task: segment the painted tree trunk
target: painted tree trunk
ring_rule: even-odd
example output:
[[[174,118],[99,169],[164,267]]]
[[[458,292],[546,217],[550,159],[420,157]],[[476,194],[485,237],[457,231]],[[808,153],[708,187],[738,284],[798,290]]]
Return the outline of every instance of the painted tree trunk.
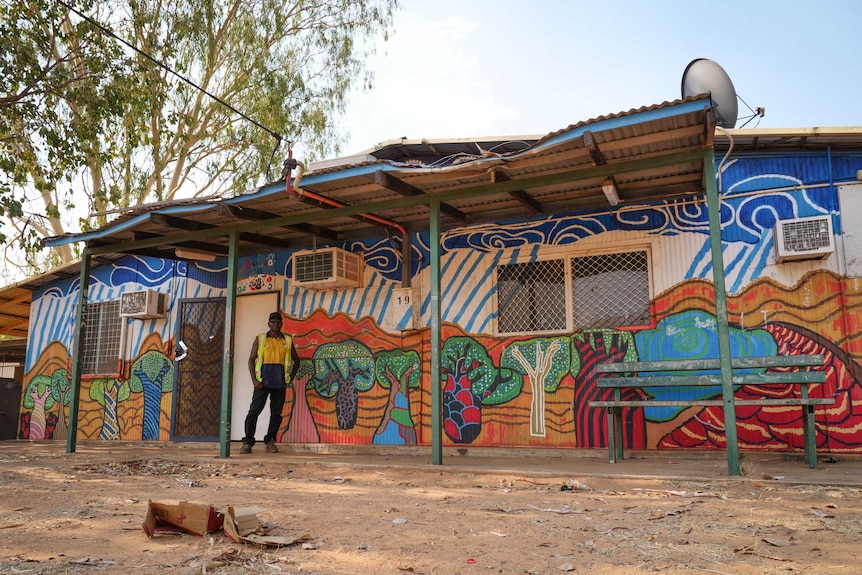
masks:
[[[389,396],[386,410],[372,440],[374,444],[405,445],[415,445],[417,440],[415,427],[410,412],[410,403],[408,395],[408,384],[410,376],[414,370],[411,366],[400,378],[390,369],[386,369],[386,377],[389,382]]]
[[[165,360],[162,366],[154,381],[150,379],[142,369],[138,368],[135,373],[141,380],[143,387],[144,404],[143,419],[142,440],[147,441],[154,441],[159,439],[162,392],[163,386],[163,379],[170,369],[169,363]]]
[[[294,398],[287,427],[281,436],[280,442],[291,443],[320,443],[320,437],[308,404],[307,393],[307,387],[312,375],[295,377],[293,384],[294,388]]]
[[[46,424],[45,403],[50,393],[50,389],[46,389],[46,392],[40,396],[35,390],[30,394],[34,401],[34,406],[31,413],[30,424],[30,440],[39,440],[46,439],[45,435],[46,431]]]
[[[345,430],[353,429],[357,420],[358,414],[358,391],[351,377],[339,383],[335,398],[336,400],[336,412],[339,428]]]
[[[59,440],[66,439],[67,435],[67,420],[65,408],[65,398],[66,394],[64,390],[60,388],[59,393],[60,398],[58,402],[58,420],[52,437]]]
[[[447,373],[443,391],[443,427],[448,437],[456,444],[466,444],[471,443],[480,435],[482,428],[482,421],[481,400],[473,392],[472,387],[473,383],[468,377],[463,357],[456,361],[455,373]]]
[[[109,440],[119,440],[120,436],[117,412],[118,401],[116,396],[119,388],[119,382],[115,379],[112,386],[105,386],[105,393],[104,397],[105,405],[103,425],[100,434],[100,439]]]

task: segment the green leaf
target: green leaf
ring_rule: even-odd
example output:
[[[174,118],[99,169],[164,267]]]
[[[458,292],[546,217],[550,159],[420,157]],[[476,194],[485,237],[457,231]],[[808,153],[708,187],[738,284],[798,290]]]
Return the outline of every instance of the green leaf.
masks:
[[[20,228],[27,222],[38,223],[38,237],[25,241],[22,235],[2,239],[25,249],[28,261],[43,250],[40,240],[46,232],[52,235],[97,228],[107,223],[106,211],[196,195],[240,195],[268,180],[269,163],[276,143],[269,131],[277,132],[310,152],[310,160],[339,151],[339,120],[349,93],[366,82],[368,58],[378,34],[388,37],[397,0],[340,0],[336,2],[217,0],[205,2],[178,0],[167,9],[161,0],[78,1],[72,14],[62,3],[44,0],[0,4],[0,53],[15,56],[0,59],[0,80],[5,89],[0,111],[0,139],[15,146],[0,146],[0,217]],[[71,206],[101,215],[86,216],[77,228],[78,213],[70,214]],[[74,247],[57,250],[65,262],[75,258]],[[132,50],[100,28],[111,30],[139,51]],[[86,189],[86,200],[72,197]],[[14,199],[26,197],[34,201],[23,203]]]

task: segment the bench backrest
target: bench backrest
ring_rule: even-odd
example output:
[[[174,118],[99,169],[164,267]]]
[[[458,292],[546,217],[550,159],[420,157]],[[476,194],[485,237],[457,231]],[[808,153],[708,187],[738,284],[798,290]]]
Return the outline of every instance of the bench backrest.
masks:
[[[639,362],[600,363],[596,367],[597,373],[621,373],[644,372],[720,370],[720,361],[717,357],[713,359],[679,360],[670,360]],[[758,356],[752,357],[731,358],[731,368],[736,369],[743,369],[822,366],[825,359],[823,354],[805,355]]]
[[[680,360],[607,363],[596,365],[597,374],[615,374],[598,378],[597,386],[601,388],[659,387],[713,386],[722,386],[721,374],[690,373],[701,371],[721,369],[719,359],[699,359],[697,360]],[[822,371],[796,371],[790,372],[755,373],[733,373],[732,378],[733,385],[802,385],[803,393],[807,394],[807,384],[825,383],[826,374]],[[789,367],[811,367],[822,366],[825,359],[823,354],[731,358],[731,368],[737,370]],[[685,374],[664,374],[660,372],[690,372]],[[641,374],[636,376],[618,375],[632,373]]]

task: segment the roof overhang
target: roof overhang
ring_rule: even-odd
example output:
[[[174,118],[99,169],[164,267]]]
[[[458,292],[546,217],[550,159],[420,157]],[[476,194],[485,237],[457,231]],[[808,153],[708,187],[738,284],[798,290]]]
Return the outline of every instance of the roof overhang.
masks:
[[[753,152],[758,153],[814,152],[851,150],[859,152],[862,139],[862,126],[851,126],[847,127],[825,127],[766,129],[740,129],[718,130],[715,139],[715,150],[725,151],[733,147],[733,151],[737,153]]]
[[[255,192],[229,199],[186,201],[136,208],[96,231],[48,238],[44,244],[52,247],[83,241],[90,254],[124,253],[173,258],[180,247],[219,256],[227,255],[231,233],[237,233],[239,254],[308,247],[318,241],[331,242],[427,229],[431,202],[439,202],[443,229],[469,224],[639,205],[686,195],[702,195],[705,189],[704,156],[712,151],[715,121],[708,94],[581,122],[533,141],[501,142],[500,151],[477,148],[474,155],[464,154],[457,163],[430,165],[422,161],[386,161],[383,147],[358,156],[360,163],[330,164],[294,179],[290,188],[282,181],[266,185]],[[427,141],[408,142],[417,158],[445,142]],[[453,142],[463,146],[466,140]]]
[[[702,196],[705,191],[705,157],[711,157],[715,122],[708,94],[584,121],[542,137],[470,138],[451,140],[399,140],[385,143],[350,159],[336,159],[290,182],[303,193],[290,192],[283,181],[266,185],[254,192],[229,199],[184,200],[134,208],[98,230],[49,238],[44,243],[50,248],[83,241],[86,252],[97,262],[108,263],[128,254],[175,259],[178,247],[194,253],[218,256],[227,255],[232,235],[236,237],[239,254],[246,254],[428,229],[432,202],[439,205],[443,229],[469,224],[636,206],[683,196]],[[26,337],[32,292],[57,281],[80,276],[80,262],[74,262],[0,290],[0,334]]]
[[[80,261],[75,261],[55,268],[50,271],[7,286],[0,289],[0,334],[15,337],[26,337],[28,333],[30,309],[32,294],[45,286],[53,284],[57,281],[79,277],[80,269]],[[99,261],[106,263],[122,257],[118,254],[99,256]]]

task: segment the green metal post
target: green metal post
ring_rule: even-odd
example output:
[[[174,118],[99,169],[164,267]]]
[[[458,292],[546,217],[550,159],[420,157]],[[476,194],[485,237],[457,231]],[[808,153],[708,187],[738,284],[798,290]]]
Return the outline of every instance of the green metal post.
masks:
[[[75,323],[76,329],[74,335],[72,353],[71,393],[69,403],[69,420],[67,424],[66,453],[74,453],[76,449],[76,443],[82,372],[83,343],[87,327],[84,321],[84,312],[88,297],[88,292],[91,263],[90,253],[85,249],[82,256],[79,285],[79,291]],[[61,404],[60,409],[64,409]]]
[[[230,456],[233,362],[235,347],[234,343],[236,314],[236,302],[238,267],[239,232],[235,231],[230,233],[229,242],[226,301],[224,347],[221,407],[220,448],[220,457],[226,458]]]
[[[440,201],[435,198],[429,203],[430,213],[429,247],[430,255],[430,303],[431,325],[430,359],[432,403],[431,417],[432,449],[432,465],[442,465],[442,404],[441,381],[441,351],[442,347],[440,305]]]
[[[714,152],[711,148],[706,151],[704,158],[704,174],[706,182],[706,190],[715,297],[717,329],[719,348],[719,359],[722,387],[723,409],[724,413],[726,448],[729,475],[736,476],[740,475],[740,467],[736,421],[734,391],[733,386],[727,302],[721,234],[720,206],[716,182]]]

